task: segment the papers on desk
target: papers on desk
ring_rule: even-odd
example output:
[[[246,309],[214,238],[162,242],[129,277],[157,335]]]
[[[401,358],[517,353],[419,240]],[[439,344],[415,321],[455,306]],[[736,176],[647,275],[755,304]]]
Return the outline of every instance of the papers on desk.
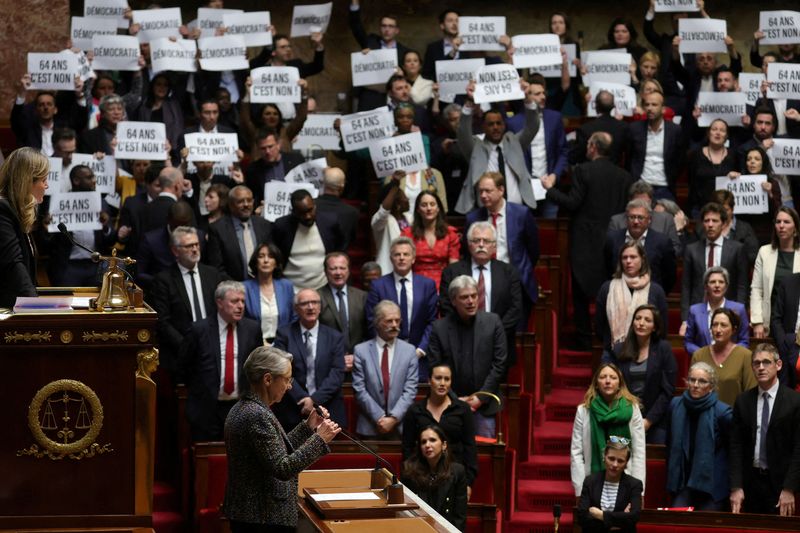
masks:
[[[14,308],[14,313],[42,313],[67,312],[72,310],[71,303],[73,297],[17,297]]]
[[[312,494],[310,495],[314,500],[319,502],[332,501],[359,501],[376,500],[380,499],[378,495],[373,492],[356,492],[354,493],[339,493],[317,494]]]

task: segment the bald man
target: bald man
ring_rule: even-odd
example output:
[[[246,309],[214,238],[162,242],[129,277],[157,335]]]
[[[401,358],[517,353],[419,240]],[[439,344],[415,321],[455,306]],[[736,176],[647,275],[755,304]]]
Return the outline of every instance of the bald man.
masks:
[[[346,183],[346,178],[344,173],[340,168],[334,167],[327,167],[323,173],[323,186],[322,193],[316,200],[317,212],[323,212],[330,213],[335,216],[339,223],[346,240],[344,247],[345,251],[355,239],[359,213],[358,209],[340,199]]]

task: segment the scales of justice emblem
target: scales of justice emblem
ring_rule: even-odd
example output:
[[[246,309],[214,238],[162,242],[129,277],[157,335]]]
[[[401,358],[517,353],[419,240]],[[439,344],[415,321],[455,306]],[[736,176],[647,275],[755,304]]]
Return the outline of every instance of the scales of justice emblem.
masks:
[[[96,393],[82,382],[74,380],[64,379],[50,382],[38,391],[31,402],[28,412],[28,424],[36,443],[27,448],[17,451],[17,456],[32,456],[38,459],[46,457],[52,460],[59,460],[66,458],[78,460],[113,451],[110,444],[101,445],[95,442],[102,428],[104,415],[102,405]]]

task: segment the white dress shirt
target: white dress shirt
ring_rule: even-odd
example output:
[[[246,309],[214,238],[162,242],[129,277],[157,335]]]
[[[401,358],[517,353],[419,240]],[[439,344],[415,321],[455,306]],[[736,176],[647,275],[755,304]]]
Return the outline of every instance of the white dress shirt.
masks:
[[[647,124],[646,150],[644,164],[641,176],[641,179],[654,186],[667,186],[668,184],[665,172],[664,155],[664,121],[662,120],[658,130],[654,131]]]
[[[506,222],[506,204],[505,200],[502,200],[502,206],[498,212],[496,231],[497,236],[496,249],[496,259],[506,262],[510,262],[510,258]],[[489,212],[487,220],[491,223],[492,219],[491,214]]]
[[[777,378],[771,388],[765,391],[760,387],[757,387],[758,393],[756,412],[756,420],[755,443],[753,458],[753,467],[759,467],[759,461],[760,435],[761,427],[761,415],[763,407],[763,393],[766,392],[769,394],[769,405],[770,421],[773,410],[776,396],[780,383]]]
[[[195,271],[194,282],[196,286],[201,315],[200,317],[196,316],[193,301],[192,277],[189,273],[189,269],[178,263],[178,266],[189,300],[193,321],[197,321],[206,318],[206,314],[205,303],[203,299],[202,283],[200,277],[199,270],[196,264],[193,270]]]

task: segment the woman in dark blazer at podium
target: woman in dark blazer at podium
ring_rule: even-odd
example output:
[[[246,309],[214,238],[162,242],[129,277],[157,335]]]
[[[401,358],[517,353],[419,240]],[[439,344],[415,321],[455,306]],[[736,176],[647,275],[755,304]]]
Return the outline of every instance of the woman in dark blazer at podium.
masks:
[[[224,428],[228,468],[228,478],[222,511],[229,520],[233,533],[279,533],[294,532],[298,521],[297,494],[298,474],[331,450],[327,444],[341,431],[337,424],[313,411],[305,421],[301,421],[290,433],[286,434],[269,406],[279,401],[292,385],[292,355],[277,348],[261,346],[252,351],[244,365],[244,373],[250,384],[250,392],[243,396],[229,412]],[[325,409],[321,408],[323,414],[327,417]]]
[[[0,281],[0,308],[13,308],[17,296],[36,296],[36,272],[34,248],[31,233],[35,221],[37,205],[42,203],[48,184],[49,160],[40,151],[26,147],[13,151],[0,168]]]

